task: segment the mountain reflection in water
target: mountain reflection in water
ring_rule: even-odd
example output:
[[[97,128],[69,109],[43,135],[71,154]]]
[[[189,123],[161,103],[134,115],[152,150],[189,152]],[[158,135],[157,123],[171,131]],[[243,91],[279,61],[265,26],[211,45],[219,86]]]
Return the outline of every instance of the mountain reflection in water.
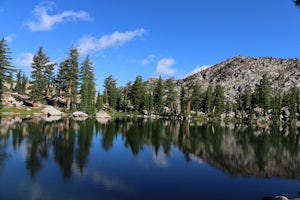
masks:
[[[101,134],[102,138],[101,142],[101,146],[104,150],[109,151],[113,147],[115,138],[120,134],[123,138],[125,147],[130,149],[133,155],[138,155],[145,145],[154,147],[155,155],[159,157],[159,149],[162,148],[165,155],[170,155],[171,147],[173,145],[179,148],[188,162],[192,159],[196,159],[207,163],[231,175],[242,176],[273,177],[281,177],[295,179],[300,179],[300,164],[299,139],[298,128],[292,126],[280,127],[275,126],[268,130],[266,130],[244,125],[238,125],[234,127],[223,127],[219,124],[201,124],[185,122],[157,120],[126,119],[119,119],[108,121],[107,123],[101,124],[92,119],[84,121],[75,121],[71,119],[64,119],[54,122],[47,122],[38,118],[32,118],[24,119],[17,117],[6,117],[1,119],[0,156],[0,165],[1,167],[9,156],[5,151],[9,137],[11,137],[13,149],[17,149],[25,139],[27,144],[26,155],[26,165],[29,172],[34,177],[37,171],[42,167],[41,162],[49,157],[49,150],[53,148],[55,160],[62,170],[64,179],[72,177],[72,165],[74,161],[82,173],[87,163],[93,137],[95,131],[95,135]]]
[[[101,122],[91,119],[80,121],[66,118],[51,122],[37,118],[2,117],[0,135],[0,179],[7,161],[11,158],[13,152],[23,149],[24,160],[26,169],[32,180],[36,179],[39,172],[43,169],[45,160],[53,160],[56,166],[60,168],[62,179],[71,180],[77,173],[89,176],[95,182],[100,182],[108,190],[113,187],[121,191],[125,191],[129,194],[135,194],[136,190],[116,178],[112,178],[96,170],[85,171],[89,163],[89,156],[94,147],[93,140],[97,140],[103,150],[108,153],[113,150],[117,138],[121,138],[118,144],[129,150],[133,156],[138,156],[147,147],[151,147],[153,151],[153,160],[157,167],[167,169],[169,166],[168,159],[172,154],[172,148],[175,147],[183,155],[187,163],[193,161],[207,164],[232,176],[269,178],[273,177],[300,180],[300,160],[298,128],[293,126],[273,127],[266,129],[255,128],[250,125],[240,125],[222,126],[218,124],[202,124],[195,122],[181,121],[130,119],[125,118]],[[141,158],[139,161],[141,165],[145,162]]]

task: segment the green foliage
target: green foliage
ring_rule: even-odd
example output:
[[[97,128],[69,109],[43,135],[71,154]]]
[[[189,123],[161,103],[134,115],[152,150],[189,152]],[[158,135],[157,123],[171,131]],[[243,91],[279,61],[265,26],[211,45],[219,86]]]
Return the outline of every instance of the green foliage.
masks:
[[[18,71],[16,77],[16,85],[14,89],[14,91],[20,94],[25,94],[26,92],[26,84],[28,83],[28,79],[24,72],[23,73],[21,69],[19,70]]]
[[[257,85],[253,95],[253,103],[262,108],[265,110],[269,109],[271,104],[271,96],[270,92],[271,90],[271,85],[267,74],[264,74],[261,80],[258,85]]]
[[[98,111],[102,110],[103,106],[103,98],[100,93],[99,91],[97,95],[96,106],[96,110]]]
[[[200,112],[201,106],[201,90],[199,85],[197,81],[193,86],[193,92],[191,98],[191,106],[192,110],[194,110],[198,112],[199,110]]]
[[[105,79],[104,82],[104,94],[105,98],[104,99],[104,103],[108,103],[110,107],[114,108],[115,109],[117,105],[117,96],[116,79],[111,75]]]
[[[180,97],[180,101],[181,113],[184,114],[186,113],[186,107],[188,99],[187,98],[187,93],[184,86],[182,84],[181,88]]]
[[[87,56],[82,65],[80,70],[81,90],[80,89],[81,96],[81,100],[80,107],[81,111],[85,112],[89,114],[94,114],[95,112],[95,93],[96,91],[95,86],[94,70],[93,65],[89,57],[90,56]]]
[[[131,95],[132,103],[136,111],[137,110],[141,110],[143,105],[143,92],[144,90],[143,85],[143,81],[141,76],[137,76],[131,88]]]
[[[155,111],[160,112],[162,112],[163,106],[163,98],[164,94],[163,89],[163,82],[161,77],[159,77],[159,79],[154,89],[154,97],[155,107]]]
[[[214,92],[213,106],[214,108],[214,116],[220,116],[220,115],[224,110],[224,102],[225,98],[223,88],[219,85],[217,85]]]
[[[175,104],[176,106],[177,93],[176,95],[175,87],[174,78],[171,78],[167,79],[165,84],[166,88],[166,106],[167,106],[172,110],[176,109]]]
[[[203,109],[206,114],[210,114],[213,108],[213,94],[211,86],[208,86],[208,87],[204,96],[203,103]]]
[[[13,65],[12,67],[10,53],[11,55],[10,49],[7,44],[5,39],[3,37],[0,41],[0,109],[2,106],[2,94],[5,88],[5,82],[9,82],[11,80],[11,76],[14,71],[15,73],[15,69]]]
[[[297,120],[297,115],[298,109],[297,109],[299,106],[299,95],[300,93],[299,88],[295,87],[294,86],[291,90],[289,96],[288,94],[289,100],[288,98],[289,103],[288,105],[290,106],[288,106],[290,113],[290,120],[292,121]]]
[[[70,110],[71,108],[76,109],[77,97],[78,81],[79,75],[78,70],[79,62],[78,64],[79,55],[78,51],[76,48],[72,47],[69,53],[69,57],[62,62],[61,62],[59,66],[59,70],[56,79],[56,84],[57,94],[60,96],[66,97],[67,99],[67,110]]]
[[[30,94],[29,94],[32,101],[37,102],[43,102],[44,92],[45,90],[45,95],[49,95],[50,85],[52,84],[53,78],[54,65],[51,61],[49,57],[44,53],[43,47],[40,47],[36,55],[34,55],[33,59],[31,77],[32,80],[30,90],[31,90]]]

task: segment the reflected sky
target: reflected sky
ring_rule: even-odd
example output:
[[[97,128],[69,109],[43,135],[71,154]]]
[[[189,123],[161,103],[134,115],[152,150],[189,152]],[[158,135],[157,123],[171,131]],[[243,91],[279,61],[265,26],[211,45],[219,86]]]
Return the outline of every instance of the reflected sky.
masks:
[[[261,199],[265,196],[285,195],[289,197],[297,197],[300,190],[300,159],[298,128],[285,127],[284,134],[277,129],[263,130],[246,126],[240,126],[233,128],[223,127],[218,124],[206,124],[200,125],[178,121],[117,119],[104,123],[100,123],[92,119],[84,121],[75,121],[71,119],[61,119],[51,122],[40,119],[20,119],[2,118],[1,127],[5,132],[1,131],[0,142],[0,199],[129,199],[227,199],[223,196],[230,194],[230,199]]]

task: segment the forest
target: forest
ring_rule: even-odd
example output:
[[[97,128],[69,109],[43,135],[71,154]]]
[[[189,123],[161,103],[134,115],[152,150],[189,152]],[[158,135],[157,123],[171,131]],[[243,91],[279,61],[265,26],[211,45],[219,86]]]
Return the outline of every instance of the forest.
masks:
[[[0,42],[0,107],[1,105],[3,92],[14,92],[19,94],[28,95],[34,106],[35,103],[49,104],[57,107],[66,112],[79,110],[93,116],[97,111],[104,110],[112,112],[133,112],[148,115],[154,114],[164,116],[190,117],[223,118],[225,117],[238,118],[245,120],[266,116],[268,120],[275,122],[285,121],[294,122],[300,120],[300,101],[299,97],[300,93],[299,88],[295,87],[291,88],[287,93],[281,93],[272,88],[267,73],[262,76],[262,78],[253,91],[249,89],[239,92],[233,102],[227,100],[221,85],[210,85],[206,90],[202,89],[200,82],[195,81],[191,83],[178,82],[171,78],[164,80],[160,77],[145,81],[141,76],[137,75],[135,81],[129,81],[125,87],[117,87],[117,81],[113,75],[108,76],[103,82],[104,89],[103,93],[97,92],[96,87],[93,62],[89,56],[86,56],[83,62],[79,64],[79,56],[78,49],[71,47],[66,59],[59,64],[53,63],[50,58],[45,54],[44,47],[41,46],[33,57],[31,74],[28,78],[23,71],[12,65],[12,61],[10,49],[7,44],[5,38],[2,38]],[[54,69],[55,65],[59,66],[56,74]]]

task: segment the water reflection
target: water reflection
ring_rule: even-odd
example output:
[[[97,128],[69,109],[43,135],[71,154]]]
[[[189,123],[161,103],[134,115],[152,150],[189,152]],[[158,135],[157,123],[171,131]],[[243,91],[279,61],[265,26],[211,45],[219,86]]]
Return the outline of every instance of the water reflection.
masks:
[[[167,168],[169,164],[167,159],[171,154],[172,146],[178,148],[184,156],[186,161],[196,160],[201,163],[205,162],[222,171],[234,176],[279,177],[294,179],[300,179],[299,171],[300,167],[299,136],[297,127],[289,126],[275,126],[268,129],[261,129],[247,125],[233,125],[225,127],[218,124],[198,124],[197,122],[131,119],[125,118],[102,122],[91,119],[83,121],[75,121],[71,119],[59,119],[53,122],[43,120],[39,118],[28,118],[6,117],[1,119],[0,152],[0,172],[9,156],[8,148],[11,144],[14,151],[18,150],[22,144],[26,144],[26,151],[25,166],[32,179],[36,179],[36,175],[43,167],[43,161],[52,157],[60,168],[64,179],[70,179],[74,174],[74,164],[79,170],[80,174],[84,173],[89,161],[93,138],[99,138],[99,144],[107,152],[111,151],[117,138],[121,136],[124,147],[130,150],[133,156],[137,156],[147,146],[151,146],[154,150],[153,158],[156,165],[161,168]],[[105,181],[105,184],[117,184],[106,181],[105,175],[99,174],[94,174],[92,179]],[[125,187],[120,184],[116,185],[121,189]]]

